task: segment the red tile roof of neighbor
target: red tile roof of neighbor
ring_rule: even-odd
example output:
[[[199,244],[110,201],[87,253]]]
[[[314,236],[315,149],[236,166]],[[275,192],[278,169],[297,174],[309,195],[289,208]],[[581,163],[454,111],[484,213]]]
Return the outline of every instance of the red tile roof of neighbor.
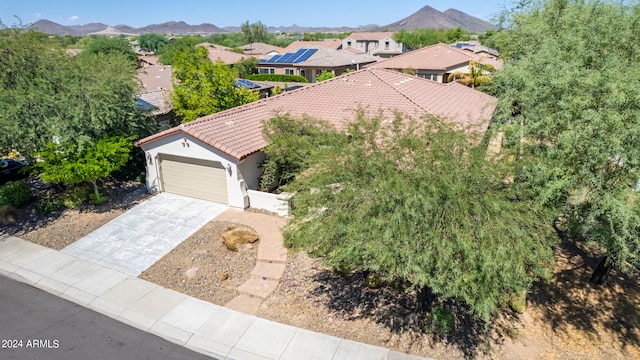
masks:
[[[208,51],[208,58],[214,63],[219,59],[224,63],[228,65],[234,64],[247,58],[252,56],[242,54],[227,50],[229,48],[218,45],[214,45],[207,43],[202,43],[197,46],[205,46]]]
[[[371,67],[393,69],[405,69],[410,68],[417,69],[445,71],[465,64],[472,60],[478,62],[491,65],[496,69],[502,69],[502,61],[463,50],[444,44],[440,43],[406,53],[384,60],[368,66]]]
[[[326,39],[321,41],[295,41],[287,46],[284,50],[284,52],[292,52],[299,49],[303,48],[312,47],[322,47],[335,50],[339,49],[342,45],[342,40],[338,39]]]
[[[171,66],[159,65],[147,65],[137,70],[139,71],[137,77],[140,83],[141,89],[137,97],[149,103],[157,108],[152,114],[164,114],[168,112],[172,109],[171,93],[172,89],[172,70]]]
[[[264,55],[274,51],[281,53],[285,52],[284,48],[264,43],[250,43],[239,47],[244,50],[245,54],[250,55]]]
[[[329,121],[339,129],[343,129],[346,123],[355,119],[355,111],[360,107],[370,115],[378,115],[381,110],[384,117],[392,118],[396,111],[415,118],[427,115],[432,115],[464,127],[471,126],[480,131],[485,131],[495,108],[496,99],[488,95],[457,83],[443,84],[385,69],[364,69],[272,97],[203,117],[196,120],[148,137],[139,141],[136,145],[142,145],[173,134],[182,133],[187,134],[238,160],[242,159],[266,146],[267,142],[262,133],[262,123],[279,114],[286,113],[295,118],[306,115],[315,118]]]

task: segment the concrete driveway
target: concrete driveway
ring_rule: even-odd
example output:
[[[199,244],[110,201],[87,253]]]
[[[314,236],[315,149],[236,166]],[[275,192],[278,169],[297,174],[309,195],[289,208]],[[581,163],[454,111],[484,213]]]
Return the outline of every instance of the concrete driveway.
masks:
[[[137,276],[156,262],[175,247],[229,207],[225,205],[203,200],[166,193],[160,193],[133,208],[86,236],[82,238],[60,251],[62,252],[113,269],[132,275]]]

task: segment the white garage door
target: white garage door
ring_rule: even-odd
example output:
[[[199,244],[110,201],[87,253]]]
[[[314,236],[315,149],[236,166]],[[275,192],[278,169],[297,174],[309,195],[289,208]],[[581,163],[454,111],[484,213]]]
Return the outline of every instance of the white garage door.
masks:
[[[203,199],[221,203],[228,204],[227,183],[226,171],[220,162],[175,156],[174,155],[160,154],[160,168],[163,191],[191,197]]]

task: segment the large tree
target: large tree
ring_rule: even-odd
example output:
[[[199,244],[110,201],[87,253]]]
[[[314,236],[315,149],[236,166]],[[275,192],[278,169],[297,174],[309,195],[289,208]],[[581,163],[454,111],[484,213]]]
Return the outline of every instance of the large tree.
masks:
[[[258,22],[254,23],[250,23],[247,21],[241,25],[241,30],[244,37],[246,43],[265,42],[268,38],[268,31],[267,26],[258,21]]]
[[[197,49],[180,52],[174,55],[174,73],[178,81],[174,86],[173,99],[175,112],[182,117],[183,122],[193,121],[197,118],[254,101],[259,98],[259,93],[238,86],[236,81],[238,74],[236,70],[219,60],[214,64],[208,58],[208,50],[200,45]]]
[[[106,55],[117,54],[122,55],[133,61],[136,61],[137,56],[131,44],[126,38],[120,37],[91,36],[88,39],[82,50],[82,55],[94,55],[99,54]]]
[[[174,61],[174,55],[185,52],[193,51],[196,45],[200,43],[204,42],[204,38],[199,35],[185,35],[176,38],[172,38],[169,42],[158,51],[159,59],[162,64],[169,65],[173,65]]]
[[[283,154],[309,154],[299,160],[301,173],[286,188],[293,196],[291,206],[293,215],[284,233],[286,245],[307,250],[312,256],[322,256],[327,264],[335,268],[372,271],[387,279],[400,278],[408,280],[418,292],[420,301],[429,293],[467,303],[473,314],[487,321],[497,308],[514,295],[521,295],[534,281],[548,276],[552,261],[550,219],[527,194],[520,191],[520,183],[511,181],[514,163],[489,160],[476,135],[457,130],[435,119],[414,122],[400,114],[391,121],[380,118],[366,118],[361,114],[338,138],[335,130],[327,133],[331,141],[311,141],[294,137],[318,134],[317,130],[297,131],[287,136],[273,128],[273,123],[266,127],[269,140],[273,142],[271,156],[277,155],[276,149],[284,146]],[[292,128],[286,122],[278,121],[285,128]],[[306,145],[314,147],[303,151]]]
[[[459,27],[454,29],[448,29],[418,28],[408,31],[403,29],[396,32],[393,37],[396,42],[401,42],[410,50],[414,50],[439,43],[449,43],[468,40],[470,39],[470,34]]]
[[[504,16],[506,29],[495,35],[496,41],[506,58],[504,69],[496,74],[492,92],[500,98],[496,114],[507,133],[512,135],[508,143],[520,149],[521,160],[534,161],[526,175],[537,188],[540,198],[557,213],[560,227],[575,238],[598,244],[606,250],[606,255],[591,279],[597,283],[604,282],[612,266],[625,270],[638,266],[640,259],[640,207],[634,189],[640,177],[640,88],[640,48],[634,45],[640,37],[640,5],[608,1],[542,0],[522,3],[520,7]]]
[[[169,40],[165,35],[154,33],[148,33],[142,34],[138,37],[138,43],[140,48],[144,50],[156,53],[166,45],[168,44]]]
[[[56,41],[43,34],[35,32],[24,32],[19,29],[0,29],[0,129],[0,149],[4,151],[15,149],[30,158],[34,152],[42,151],[49,142],[56,141],[63,143],[80,142],[100,138],[107,134],[141,137],[154,131],[154,122],[136,107],[135,95],[139,89],[135,80],[136,72],[135,64],[128,56],[118,52],[110,53],[96,52],[74,57],[66,53]]]
[[[79,184],[85,182],[91,183],[94,191],[93,199],[100,197],[98,181],[103,179],[126,164],[133,146],[133,138],[107,135],[99,139],[82,143],[71,142],[63,144],[49,143],[43,151],[37,154],[42,161],[35,162],[34,166],[43,181],[67,186]]]

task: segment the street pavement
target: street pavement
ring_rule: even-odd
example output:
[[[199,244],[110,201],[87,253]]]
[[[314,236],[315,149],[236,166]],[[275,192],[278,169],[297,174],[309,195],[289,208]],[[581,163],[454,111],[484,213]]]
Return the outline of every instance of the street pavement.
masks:
[[[231,359],[417,360],[422,358],[274,322],[251,315],[277,282],[283,269],[286,252],[279,236],[265,237],[258,250],[259,261],[249,281],[241,287],[242,297],[228,308],[203,301],[138,278],[138,274],[213,218],[219,216],[229,221],[254,224],[264,232],[278,231],[278,222],[259,220],[249,212],[224,210],[224,206],[205,204],[196,199],[187,199],[169,194],[161,194],[154,197],[163,200],[154,204],[143,203],[112,221],[116,226],[108,224],[86,237],[88,242],[58,251],[0,233],[0,275],[21,282],[22,287],[0,286],[0,338],[8,348],[13,340],[23,340],[21,349],[0,349],[0,359],[58,359],[111,359],[163,359],[202,358],[201,354],[217,359]],[[32,295],[20,292],[31,287],[43,290],[71,307],[57,310],[54,302],[37,300],[47,294]],[[28,339],[35,340],[41,348],[30,350],[26,348]],[[100,240],[109,243],[97,257]],[[125,237],[126,227],[139,227],[145,230],[133,230]],[[154,226],[172,234],[162,237],[162,231],[154,233]],[[106,331],[115,324],[123,325],[113,333]],[[190,222],[189,216],[197,218],[197,222]],[[181,352],[187,348],[198,353]],[[186,214],[190,209],[198,209],[195,213]],[[157,235],[145,237],[146,231]],[[123,255],[136,252],[131,258]],[[154,250],[145,252],[145,246]],[[155,353],[161,350],[169,353]]]
[[[50,360],[85,359],[119,360],[124,359],[211,359],[211,357],[195,352],[151,334],[137,329],[74,303],[60,298],[25,284],[0,275],[0,359],[13,360],[45,359]]]

